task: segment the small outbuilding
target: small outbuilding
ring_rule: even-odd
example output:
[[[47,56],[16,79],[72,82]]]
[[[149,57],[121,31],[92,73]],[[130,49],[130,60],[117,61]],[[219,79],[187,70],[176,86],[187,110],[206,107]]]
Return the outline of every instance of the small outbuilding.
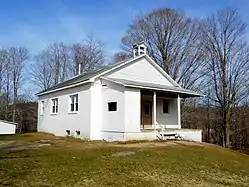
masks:
[[[0,135],[5,134],[15,134],[16,130],[16,127],[17,123],[10,122],[8,121],[0,120]]]

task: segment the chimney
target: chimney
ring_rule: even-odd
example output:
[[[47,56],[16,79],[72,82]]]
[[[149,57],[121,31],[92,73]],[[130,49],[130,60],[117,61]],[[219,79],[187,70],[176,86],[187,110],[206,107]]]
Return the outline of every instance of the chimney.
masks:
[[[144,43],[146,42],[141,41],[143,42],[140,42],[136,44],[133,45],[133,56],[136,57],[141,55],[146,54],[147,48],[146,44]]]
[[[82,74],[81,73],[81,63],[79,63],[78,66],[78,75]]]

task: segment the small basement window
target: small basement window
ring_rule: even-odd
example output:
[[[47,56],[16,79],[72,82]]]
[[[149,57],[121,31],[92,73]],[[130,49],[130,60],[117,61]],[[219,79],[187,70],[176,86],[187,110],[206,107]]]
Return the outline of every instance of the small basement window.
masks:
[[[163,102],[163,113],[165,114],[169,114],[169,100],[164,99]]]
[[[117,111],[117,102],[109,102],[108,105],[108,111]]]
[[[66,130],[67,135],[70,135],[70,130]]]

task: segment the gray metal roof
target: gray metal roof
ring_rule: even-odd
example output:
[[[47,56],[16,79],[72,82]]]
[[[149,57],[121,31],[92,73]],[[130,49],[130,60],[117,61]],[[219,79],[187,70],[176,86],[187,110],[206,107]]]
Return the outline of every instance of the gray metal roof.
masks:
[[[124,79],[108,78],[102,77],[107,80],[108,80],[121,84],[126,87],[135,87],[148,89],[153,90],[159,90],[167,92],[176,93],[180,94],[183,97],[194,97],[205,96],[202,94],[200,94],[194,91],[175,86],[169,86],[158,84],[145,82],[141,82],[129,80]]]
[[[93,71],[86,73],[84,73],[80,75],[78,75],[68,80],[56,85],[52,87],[42,91],[36,94],[38,95],[42,94],[46,92],[48,92],[61,88],[75,84],[85,81],[87,81],[93,77],[101,73],[113,68],[122,64],[132,59],[133,58],[131,58],[118,62],[119,63],[114,63]]]

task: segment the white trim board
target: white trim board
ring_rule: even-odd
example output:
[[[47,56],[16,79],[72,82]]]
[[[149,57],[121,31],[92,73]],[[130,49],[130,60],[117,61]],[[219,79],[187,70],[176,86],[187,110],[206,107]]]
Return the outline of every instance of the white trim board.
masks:
[[[8,121],[4,120],[0,120],[0,122],[7,123],[13,125],[18,125],[18,123]]]

